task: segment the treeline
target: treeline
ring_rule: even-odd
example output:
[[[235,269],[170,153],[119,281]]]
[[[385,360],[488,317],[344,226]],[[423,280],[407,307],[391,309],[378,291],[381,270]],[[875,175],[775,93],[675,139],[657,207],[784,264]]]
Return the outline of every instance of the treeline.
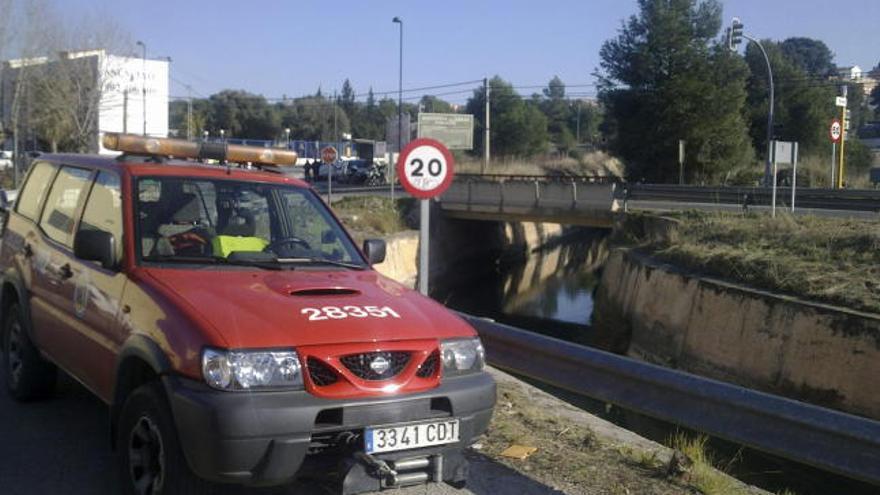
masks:
[[[688,182],[717,182],[740,170],[750,171],[756,179],[763,170],[754,166],[757,159],[766,157],[769,96],[766,62],[754,42],[747,45],[744,57],[730,51],[722,34],[721,4],[713,0],[682,1],[639,0],[639,12],[624,23],[617,37],[604,43],[600,52],[600,99],[606,110],[603,126],[611,150],[625,161],[630,179],[665,182],[678,180],[678,140],[686,140],[685,176]],[[763,39],[776,83],[773,139],[799,142],[801,156],[830,154],[828,131],[832,118],[841,116],[834,102],[842,84],[847,84],[852,128],[847,148],[848,170],[864,170],[871,163],[871,152],[853,137],[871,115],[861,85],[839,80],[831,51],[822,41],[806,38],[790,38],[781,42]],[[875,104],[880,102],[880,92],[874,94]]]
[[[338,96],[329,95],[320,89],[314,95],[270,101],[264,97],[241,90],[225,90],[205,98],[175,99],[170,105],[170,125],[179,135],[197,137],[205,131],[216,137],[222,129],[227,137],[282,140],[286,138],[285,130],[290,129],[290,139],[331,141],[348,132],[355,138],[382,140],[386,139],[386,124],[396,118],[398,113],[397,100],[386,97],[376,98],[371,88],[360,100],[350,81],[346,80]],[[529,97],[522,97],[510,83],[497,76],[489,81],[493,156],[529,156],[550,151],[571,154],[598,142],[601,113],[595,101],[567,96],[564,83],[555,76],[542,91]],[[403,110],[415,122],[419,111],[443,113],[463,112],[475,115],[475,153],[482,149],[485,91],[481,85],[463,105],[456,106],[434,95],[424,95],[416,102],[403,102]],[[191,119],[187,118],[192,104]]]

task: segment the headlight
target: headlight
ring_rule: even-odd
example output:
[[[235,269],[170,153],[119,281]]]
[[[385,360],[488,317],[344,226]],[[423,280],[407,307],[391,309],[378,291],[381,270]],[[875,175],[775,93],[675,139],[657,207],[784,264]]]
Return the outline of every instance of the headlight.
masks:
[[[256,390],[303,388],[303,383],[301,366],[298,354],[293,350],[230,351],[214,349],[204,349],[202,357],[202,368],[203,378],[209,386],[223,390]]]
[[[443,368],[444,374],[449,375],[460,374],[473,371],[478,371],[483,369],[485,361],[485,351],[478,337],[470,338],[446,340],[441,342],[440,350],[443,363]]]

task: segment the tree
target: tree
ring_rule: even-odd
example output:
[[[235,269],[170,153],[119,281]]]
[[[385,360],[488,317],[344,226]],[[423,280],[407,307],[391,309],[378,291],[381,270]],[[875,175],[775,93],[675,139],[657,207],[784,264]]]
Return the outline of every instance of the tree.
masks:
[[[432,95],[424,95],[420,100],[419,104],[423,111],[437,113],[454,113],[453,106],[448,102]]]
[[[217,134],[222,128],[228,137],[233,137],[259,139],[272,139],[281,132],[281,122],[280,115],[267,102],[263,96],[253,94],[240,90],[225,90],[210,96],[211,110],[208,120],[208,126]]]
[[[610,135],[610,149],[624,160],[630,179],[667,182],[678,179],[677,146],[680,139],[686,140],[686,176],[691,179],[706,180],[716,179],[735,166],[750,163],[753,156],[741,110],[745,99],[744,89],[747,70],[741,59],[714,41],[721,27],[721,7],[715,0],[638,0],[639,12],[625,23],[616,38],[606,41],[600,51],[600,100],[606,108],[606,128]]]
[[[831,51],[824,42],[814,39],[802,37],[793,37],[783,41],[780,45],[783,54],[793,65],[808,75],[822,78],[829,77],[835,74],[836,67],[833,61],[833,55]]]
[[[350,81],[346,78],[343,84],[339,99],[339,103],[342,109],[350,116],[354,115],[355,111],[356,99],[355,93]]]
[[[875,119],[880,119],[880,85],[876,85],[873,89],[870,96],[870,103],[874,108],[874,115]]]
[[[781,43],[763,39],[762,45],[766,51],[772,68],[775,82],[774,123],[773,139],[797,141],[802,155],[821,152],[827,145],[827,128],[830,117],[834,115],[834,103],[835,87],[817,79],[811,79],[798,64],[798,58],[790,59]],[[746,48],[745,59],[751,71],[747,86],[748,95],[746,112],[749,117],[752,141],[755,147],[766,156],[767,119],[769,100],[769,91],[767,80],[766,63],[763,56],[755,45],[751,44]]]
[[[554,76],[543,91],[544,99],[540,101],[539,106],[548,121],[548,130],[550,139],[556,146],[559,151],[567,154],[576,146],[575,137],[570,126],[572,109],[566,97],[564,84],[558,76]]]
[[[512,85],[496,75],[489,81],[490,91],[490,114],[492,134],[491,143],[493,155],[502,156],[531,156],[544,151],[548,140],[546,118],[535,103],[526,101],[514,91]],[[484,88],[476,89],[467,103],[466,112],[475,115],[476,125],[475,148],[482,149],[483,140],[485,93]]]

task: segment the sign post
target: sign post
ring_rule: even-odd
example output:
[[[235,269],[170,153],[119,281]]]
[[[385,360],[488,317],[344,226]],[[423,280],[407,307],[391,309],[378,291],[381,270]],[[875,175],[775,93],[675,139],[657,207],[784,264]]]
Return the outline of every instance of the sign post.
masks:
[[[685,140],[681,139],[678,141],[679,175],[679,184],[682,185],[684,184],[684,172],[685,150]]]
[[[430,199],[442,194],[451,184],[454,174],[454,158],[448,149],[441,142],[428,138],[418,138],[407,145],[400,153],[396,167],[397,174],[404,189],[412,195],[420,199],[420,226],[418,288],[423,295],[428,295],[430,210]]]
[[[321,151],[322,162],[328,166],[328,188],[327,199],[328,205],[332,205],[332,182],[333,164],[337,160],[338,152],[333,146],[326,146]]]
[[[831,174],[831,187],[834,188],[835,184],[836,153],[836,145],[840,140],[842,133],[842,127],[840,121],[836,118],[832,120],[829,131],[832,144]]]
[[[836,187],[841,190],[844,186],[845,170],[845,149],[847,117],[847,91],[848,87],[845,85],[841,87],[842,95],[835,98],[835,105],[841,108],[842,131],[840,141],[840,157],[839,166],[837,172],[837,180]]]

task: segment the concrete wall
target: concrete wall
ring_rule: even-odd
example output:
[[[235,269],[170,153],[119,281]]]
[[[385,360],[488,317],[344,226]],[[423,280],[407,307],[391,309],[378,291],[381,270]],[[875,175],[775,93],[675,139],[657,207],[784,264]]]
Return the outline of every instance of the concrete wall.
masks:
[[[386,237],[386,258],[383,263],[377,264],[374,268],[382,274],[411,288],[416,286],[418,271],[418,231],[405,231]]]
[[[862,313],[774,294],[687,273],[626,250],[614,250],[606,264],[598,292],[594,325],[608,349],[660,364],[876,419],[880,416],[880,315]]]

